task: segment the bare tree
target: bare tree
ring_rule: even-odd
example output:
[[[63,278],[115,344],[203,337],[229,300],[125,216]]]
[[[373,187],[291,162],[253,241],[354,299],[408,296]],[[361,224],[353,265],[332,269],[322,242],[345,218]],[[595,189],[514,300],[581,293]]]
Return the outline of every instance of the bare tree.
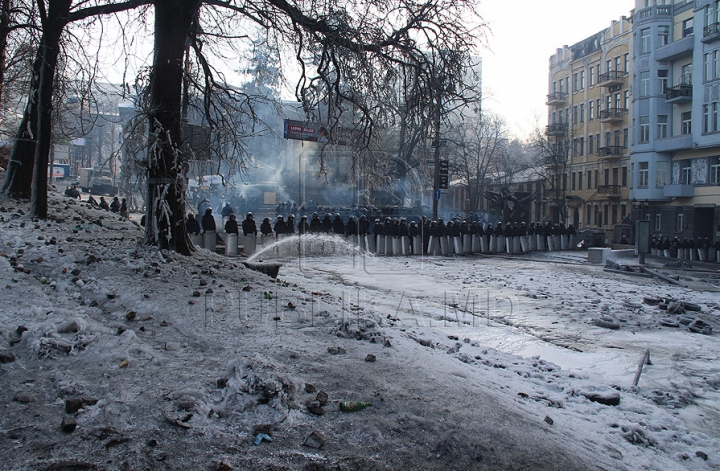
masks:
[[[496,161],[504,151],[504,144],[507,138],[507,133],[503,119],[499,115],[489,112],[483,112],[478,108],[464,120],[457,120],[451,126],[447,134],[449,142],[450,165],[455,176],[460,180],[461,184],[466,190],[470,209],[481,209],[488,174],[496,165]]]
[[[460,17],[469,19],[474,12],[472,3],[446,0],[434,0],[426,3],[373,1],[359,5],[339,3],[334,0],[309,5],[288,3],[283,0],[243,2],[155,0],[155,56],[148,91],[150,150],[148,160],[148,204],[146,238],[148,243],[170,248],[184,254],[192,250],[184,228],[183,199],[186,183],[184,173],[188,156],[181,149],[182,136],[180,123],[185,46],[187,39],[201,69],[206,118],[209,124],[221,114],[212,101],[209,91],[220,90],[227,93],[204,50],[208,35],[223,30],[235,19],[254,22],[291,49],[301,68],[295,94],[303,104],[309,119],[324,119],[331,131],[342,124],[344,116],[351,112],[356,117],[355,126],[364,136],[367,150],[377,126],[387,118],[386,110],[377,105],[381,100],[387,75],[398,70],[417,72],[420,83],[425,90],[435,90],[435,70],[445,70],[449,89],[457,93],[462,88],[463,60],[474,49],[475,35],[456,19]],[[251,122],[254,117],[245,97],[238,95],[235,100],[235,114],[240,109]],[[223,22],[205,23],[203,18],[221,18]],[[322,117],[317,114],[324,102],[327,115]],[[231,11],[235,16],[224,15],[222,11]]]
[[[533,150],[533,168],[544,169],[536,173],[544,182],[544,193],[543,202],[553,210],[552,219],[557,220],[567,221],[567,205],[566,201],[567,181],[567,176],[571,155],[573,151],[574,137],[576,130],[566,122],[548,124],[544,130],[536,127],[530,139]]]

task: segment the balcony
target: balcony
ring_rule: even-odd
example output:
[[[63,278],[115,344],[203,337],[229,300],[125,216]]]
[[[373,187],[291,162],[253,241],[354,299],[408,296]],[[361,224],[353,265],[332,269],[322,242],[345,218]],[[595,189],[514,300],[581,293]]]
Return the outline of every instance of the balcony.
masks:
[[[547,95],[546,105],[551,106],[564,106],[566,103],[566,99],[569,95],[566,93],[558,92],[554,92]]]
[[[617,71],[609,71],[599,75],[597,84],[602,87],[609,87],[623,84],[627,75],[627,72]]]
[[[621,197],[621,185],[599,185],[597,191],[597,195],[609,198],[613,198],[613,199]]]
[[[693,144],[692,138],[692,134],[684,134],[666,138],[662,138],[654,140],[654,150],[657,152],[672,152],[687,149],[691,149]]]
[[[546,135],[551,136],[557,136],[561,137],[565,136],[568,132],[568,123],[554,123],[546,126]]]
[[[665,94],[667,103],[680,103],[687,102],[692,100],[692,93],[693,87],[689,84],[681,84],[668,88]]]
[[[621,146],[606,146],[598,148],[598,154],[601,159],[605,160],[609,160],[618,159],[622,157],[625,149]]]
[[[605,110],[601,110],[598,114],[598,118],[600,123],[607,123],[622,122],[625,118],[628,113],[628,109],[614,108],[610,108]]]
[[[659,48],[655,51],[655,59],[659,61],[674,61],[683,57],[692,55],[694,44],[694,35],[690,35]]]
[[[670,198],[690,198],[694,196],[694,186],[685,184],[675,184],[673,185],[665,185],[663,192],[665,197]]]
[[[709,43],[714,41],[720,39],[720,23],[714,23],[703,28],[703,36],[701,40],[704,43]]]

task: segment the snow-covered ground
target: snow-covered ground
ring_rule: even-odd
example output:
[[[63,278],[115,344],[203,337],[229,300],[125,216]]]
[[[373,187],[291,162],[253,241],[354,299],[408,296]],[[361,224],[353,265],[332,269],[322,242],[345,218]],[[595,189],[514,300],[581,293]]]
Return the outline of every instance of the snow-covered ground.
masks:
[[[202,250],[188,258],[142,246],[142,232],[136,224],[53,193],[49,221],[34,221],[26,215],[28,204],[0,199],[0,359],[11,353],[15,360],[1,364],[0,467],[13,470],[30,469],[504,469],[705,470],[720,468],[720,345],[716,336],[690,332],[685,323],[699,318],[717,330],[720,298],[715,290],[694,291],[659,280],[616,275],[586,262],[584,252],[545,253],[522,257],[469,256],[456,258],[370,257],[355,254],[338,240],[316,240],[298,256],[296,240],[259,255],[258,260],[283,262],[277,281],[243,267],[241,258],[228,258]],[[653,296],[697,303],[702,310],[676,315],[642,301]],[[340,413],[339,401],[369,401],[374,405],[360,412]],[[647,349],[652,363],[644,367],[637,389],[632,387],[638,364]],[[715,280],[717,271],[673,273]],[[314,430],[322,436],[319,449],[304,443]],[[66,416],[77,422],[72,434],[60,429]],[[328,393],[327,405],[315,404],[319,390]],[[261,432],[273,439],[253,444]]]

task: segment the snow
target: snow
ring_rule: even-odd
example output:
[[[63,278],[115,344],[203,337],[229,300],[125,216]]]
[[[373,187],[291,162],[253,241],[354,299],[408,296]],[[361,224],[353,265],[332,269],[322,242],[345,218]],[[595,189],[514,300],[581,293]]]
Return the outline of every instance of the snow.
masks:
[[[539,253],[521,257],[464,256],[455,258],[363,256],[337,239],[312,241],[298,258],[296,239],[256,256],[256,260],[283,262],[277,281],[243,267],[241,258],[228,258],[201,249],[190,258],[145,247],[137,224],[52,192],[48,221],[33,221],[25,203],[0,198],[0,349],[12,352],[16,361],[0,364],[1,391],[0,446],[5,469],[223,469],[221,463],[236,469],[527,469],[708,470],[720,467],[720,374],[718,337],[659,324],[669,314],[643,302],[644,297],[667,297],[699,303],[703,312],[691,314],[717,329],[718,295],[714,290],[692,290],[658,280],[618,276],[586,262],[586,252]],[[323,416],[309,413],[305,404],[315,399],[306,384],[329,393]],[[374,406],[355,413],[339,413],[338,402],[346,400],[371,401]],[[646,348],[653,364],[645,365],[637,389],[631,384]],[[64,415],[75,415],[78,429],[68,435],[59,429]],[[302,445],[314,430],[327,440],[319,449]],[[82,409],[66,414],[65,399],[83,398]],[[617,321],[617,331],[592,324],[603,316]],[[612,407],[589,399],[612,400],[619,396],[620,404]],[[253,444],[258,433],[267,433],[273,440]],[[364,361],[372,353],[378,361]]]

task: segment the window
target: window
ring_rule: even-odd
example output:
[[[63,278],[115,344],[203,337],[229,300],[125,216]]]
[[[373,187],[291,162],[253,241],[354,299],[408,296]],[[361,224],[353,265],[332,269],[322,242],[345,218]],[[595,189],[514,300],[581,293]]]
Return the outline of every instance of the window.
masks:
[[[626,205],[622,204],[624,205],[621,205],[621,221],[625,219],[627,214],[626,211]]]
[[[668,85],[668,77],[669,71],[667,70],[658,70],[659,89],[659,93],[664,95],[667,91]]]
[[[691,34],[693,34],[693,29],[694,23],[693,18],[689,18],[689,19],[683,21],[682,26],[683,31],[681,36],[685,37]]]
[[[580,82],[579,86],[580,90],[583,90],[585,87],[585,72],[584,70],[580,72]]]
[[[661,161],[656,161],[656,177],[655,188],[662,188],[666,185],[667,179],[667,162]]]
[[[621,107],[621,95],[620,93],[616,93],[614,96],[614,106],[616,109],[620,109]]]
[[[627,74],[628,73],[630,72],[629,67],[629,53],[625,53],[627,54],[624,54],[624,70]]]
[[[611,132],[609,131],[608,130],[605,134],[605,145],[607,146],[611,146]]]
[[[576,173],[574,172],[572,172],[571,177],[571,190],[573,190],[573,192],[576,188]]]
[[[682,232],[683,228],[683,218],[684,218],[682,213],[681,213],[677,215],[676,230],[678,232]]]
[[[621,70],[620,66],[620,62],[621,60],[620,56],[618,56],[614,58],[614,70],[619,71]]]
[[[575,73],[573,75],[573,87],[572,91],[575,92],[577,92],[578,88],[578,75],[579,74]]]
[[[623,146],[626,150],[629,146],[629,130],[628,128],[624,128],[623,131]]]
[[[585,139],[586,138],[582,137],[580,138],[579,139],[579,155],[582,156],[584,155]]]
[[[628,174],[627,171],[627,167],[622,167],[621,176],[621,183],[622,187],[627,187],[627,178]]]
[[[569,80],[570,80],[568,75],[565,79],[565,87],[566,93],[569,93],[570,91]]]
[[[590,225],[591,223],[591,212],[592,208],[589,204],[587,207],[586,205],[586,225]]]
[[[649,162],[639,162],[639,177],[638,188],[648,188],[649,166]]]
[[[588,120],[591,121],[594,119],[594,103],[591,99],[588,104]]]
[[[649,142],[649,116],[640,116],[640,131],[639,142]]]
[[[650,93],[650,71],[640,72],[639,96],[648,96]]]
[[[658,124],[657,133],[657,138],[659,139],[668,138],[667,132],[668,120],[668,115],[658,115],[657,120]]]
[[[658,40],[659,42],[658,47],[660,47],[668,44],[669,42],[669,26],[659,26],[658,29]]]
[[[690,134],[692,133],[691,118],[691,112],[685,112],[681,114],[682,130],[682,134]]]
[[[715,102],[711,103],[711,121],[712,119],[711,131],[714,132],[719,131],[720,127],[718,120],[718,102]]]
[[[592,66],[591,66],[588,71],[589,86],[591,87],[595,85],[595,68]]]
[[[597,169],[594,173],[594,188],[596,188],[597,190],[598,184],[599,172]]]
[[[655,217],[655,231],[660,231],[661,229],[661,214],[656,214]]]
[[[585,109],[585,104],[580,104],[579,112],[580,114],[580,123],[583,123],[584,121]]]
[[[719,77],[718,71],[718,67],[720,67],[720,64],[718,60],[718,51],[716,50],[711,52],[703,54],[703,76],[705,81],[713,80]]]
[[[582,190],[583,188],[582,171],[579,171],[578,174],[578,190]]]
[[[649,53],[650,51],[650,28],[646,28],[641,30],[640,51],[640,53]]]
[[[621,139],[620,134],[620,130],[615,130],[613,133],[614,140],[613,141],[613,145],[617,147],[620,147],[621,144],[620,139]]]
[[[587,173],[587,189],[591,189],[592,187],[592,170],[588,170]]]
[[[711,128],[710,117],[710,105],[706,104],[704,105],[703,106],[703,131],[704,133],[709,132]]]
[[[577,124],[578,122],[578,106],[576,105],[574,106],[573,107],[573,124]]]
[[[619,185],[619,169],[617,168],[613,168],[612,171],[612,185]]]
[[[692,85],[692,78],[693,68],[692,64],[689,64],[682,66],[682,77],[681,75],[682,84],[687,85]]]
[[[599,63],[596,67],[596,74],[598,78],[598,82],[600,79],[601,71],[601,67]]]
[[[612,206],[612,218],[611,223],[613,224],[617,224],[618,209],[618,205],[614,204]]]
[[[608,169],[606,168],[604,172],[604,181],[605,185],[609,185],[611,184],[610,179],[610,169]]]
[[[594,137],[595,136],[592,135],[588,136],[588,154],[590,155],[595,153],[594,144]]]
[[[629,90],[625,90],[623,93],[623,109],[628,110],[629,110]]]
[[[720,184],[720,163],[710,164],[710,173],[709,178],[710,176],[710,184]]]
[[[691,185],[692,170],[689,164],[689,162],[687,162],[687,166],[683,166],[681,173],[681,181],[680,183],[684,185]]]

